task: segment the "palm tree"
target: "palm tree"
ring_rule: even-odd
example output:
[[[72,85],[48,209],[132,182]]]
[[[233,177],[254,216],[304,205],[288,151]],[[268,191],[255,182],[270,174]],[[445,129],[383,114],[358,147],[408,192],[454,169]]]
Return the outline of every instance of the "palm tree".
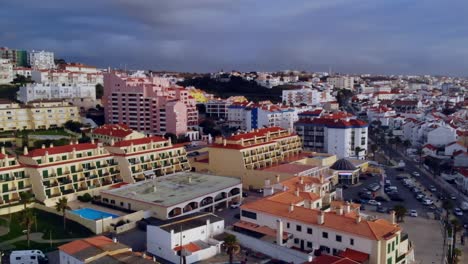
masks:
[[[395,212],[395,214],[397,222],[403,222],[404,220],[404,218],[407,212],[407,209],[402,205],[395,205],[393,209]]]
[[[70,208],[68,205],[68,201],[66,197],[63,197],[58,200],[55,207],[56,207],[57,212],[62,212],[63,217],[64,231],[66,228],[66,211],[70,209]]]
[[[229,256],[229,263],[232,264],[233,262],[233,258],[234,254],[236,254],[240,252],[240,246],[235,235],[229,234],[224,238],[224,245],[223,243],[226,252]]]
[[[453,204],[452,200],[444,200],[442,204],[442,206],[446,213],[445,220],[446,225],[448,222],[449,215],[449,211],[450,211],[454,208],[454,204]]]
[[[32,209],[27,208],[19,213],[19,217],[20,225],[27,230],[26,231],[26,232],[28,247],[30,246],[30,234],[32,226],[33,225],[35,221],[35,217],[32,211]]]
[[[462,251],[460,249],[456,248],[454,248],[453,252],[452,263],[457,264],[459,263],[459,258],[462,254]]]
[[[24,211],[27,207],[27,203],[28,205],[31,201],[32,203],[33,195],[31,192],[21,192],[20,195],[20,203],[23,204],[24,207]]]

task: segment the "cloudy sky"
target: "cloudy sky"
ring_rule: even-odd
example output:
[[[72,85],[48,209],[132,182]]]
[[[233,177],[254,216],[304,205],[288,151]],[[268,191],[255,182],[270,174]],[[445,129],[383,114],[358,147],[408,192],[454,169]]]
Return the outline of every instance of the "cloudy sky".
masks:
[[[128,68],[201,72],[223,70],[274,70],[293,69],[319,71],[328,71],[329,67],[338,72],[368,73],[449,74],[467,76],[468,70],[468,1],[462,0],[222,0],[0,0],[0,46],[24,49],[42,49],[54,51],[58,57],[71,61],[78,61],[103,67],[117,67],[126,64]]]

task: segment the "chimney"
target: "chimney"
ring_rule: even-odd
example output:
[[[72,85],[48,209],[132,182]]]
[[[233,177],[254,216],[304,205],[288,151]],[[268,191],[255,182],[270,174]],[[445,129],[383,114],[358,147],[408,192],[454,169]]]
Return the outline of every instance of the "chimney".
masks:
[[[5,154],[5,148],[6,147],[2,146],[0,152],[1,150],[1,154]]]
[[[294,210],[294,205],[291,201],[289,208],[289,212],[293,212]]]
[[[223,146],[226,146],[227,144],[227,140],[225,139],[223,139]]]
[[[282,188],[283,191],[287,191],[287,188],[284,184]]]
[[[110,145],[113,146],[115,143],[114,139],[112,138],[110,141]]]
[[[28,150],[27,146],[24,146],[23,155],[28,155]]]
[[[153,262],[157,262],[156,259],[156,257],[154,255],[152,258]]]
[[[142,258],[144,258],[145,260],[146,256],[146,252],[143,252],[142,254]]]
[[[304,180],[302,176],[300,176],[300,184],[304,184]]]
[[[359,214],[356,218],[356,222],[357,224],[361,222],[361,220],[362,220],[360,215]]]
[[[70,139],[69,145],[73,145],[73,141],[71,140]]]
[[[298,187],[295,191],[295,195],[298,196],[299,196],[299,191]]]
[[[313,256],[312,255],[308,255],[308,262],[312,262],[313,260]]]
[[[117,243],[118,241],[116,237],[113,237],[112,241],[113,239],[113,243]]]
[[[53,143],[50,143],[49,148],[53,148],[54,147]]]
[[[324,183],[324,177],[321,173],[320,178],[320,183]]]
[[[270,185],[270,179],[265,179],[265,182],[264,187],[269,187]]]
[[[351,206],[349,201],[348,200],[345,204],[344,209],[344,214],[346,214],[350,213],[351,209]]]
[[[276,176],[276,183],[279,183],[280,181],[280,176],[278,173]]]
[[[41,147],[43,149],[45,149],[45,144],[42,144]]]
[[[94,144],[95,142],[94,138],[91,139],[91,144]]]
[[[343,208],[341,205],[337,207],[336,210],[336,214],[339,215],[343,215]]]
[[[156,192],[157,190],[157,188],[155,184],[153,184],[153,192]]]
[[[317,221],[319,225],[320,225],[324,224],[325,216],[325,215],[324,211],[320,211],[318,215],[318,217]]]
[[[283,224],[281,219],[277,219],[277,226],[276,239],[277,245],[282,246],[283,244]]]
[[[396,223],[396,213],[393,209],[391,212],[390,210],[391,222],[394,226]]]

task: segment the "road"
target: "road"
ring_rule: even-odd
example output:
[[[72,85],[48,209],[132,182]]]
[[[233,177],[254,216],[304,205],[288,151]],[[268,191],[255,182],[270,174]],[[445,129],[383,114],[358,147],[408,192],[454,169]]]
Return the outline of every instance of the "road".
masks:
[[[414,172],[418,172],[421,176],[421,177],[414,178],[423,186],[427,189],[430,185],[436,186],[437,190],[446,197],[450,197],[451,195],[455,195],[457,199],[453,201],[456,208],[460,205],[458,205],[462,197],[458,191],[454,192],[445,186],[445,182],[441,179],[435,179],[432,174],[428,175],[428,173],[424,170],[413,160],[409,157],[396,150],[388,145],[380,144],[380,147],[386,155],[397,161],[403,160],[405,163],[405,171],[410,173]],[[462,224],[468,224],[468,214],[466,213],[462,216],[456,216]]]

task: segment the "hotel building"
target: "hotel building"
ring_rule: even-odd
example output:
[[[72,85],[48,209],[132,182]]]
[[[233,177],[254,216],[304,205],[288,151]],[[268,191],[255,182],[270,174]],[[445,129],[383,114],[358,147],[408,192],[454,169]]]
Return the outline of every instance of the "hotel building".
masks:
[[[24,151],[24,155],[20,156],[19,160],[24,167],[32,182],[34,192],[36,199],[42,202],[47,206],[53,206],[59,197],[68,197],[69,200],[75,200],[77,196],[86,193],[90,193],[94,195],[99,195],[98,190],[105,189],[116,183],[123,182],[120,172],[120,167],[110,152],[105,149],[101,143],[91,143],[75,144],[71,143],[70,145],[45,147],[28,152],[26,147]]]
[[[66,122],[70,120],[76,121],[80,121],[79,111],[77,107],[61,101],[51,101],[31,102],[24,105],[5,100],[0,101],[0,131],[12,131],[26,129],[46,129],[60,127]]]
[[[0,84],[10,84],[13,80],[14,76],[13,75],[13,65],[9,60],[0,58]]]
[[[77,99],[81,100],[86,99],[96,101],[96,90],[95,85],[89,84],[79,84],[67,85],[65,86],[61,84],[46,84],[37,83],[33,84],[28,84],[19,88],[17,95],[17,99],[23,103],[27,103],[32,101],[49,100],[70,100]]]
[[[133,77],[118,73],[106,73],[104,79],[104,90],[103,103],[105,107],[105,114],[106,122],[111,124],[122,123],[127,125],[131,128],[144,133],[155,134],[164,134],[168,132],[178,135],[184,135],[190,127],[194,127],[198,125],[198,113],[195,99],[189,95],[189,91],[181,87],[172,87],[170,83],[167,79],[158,77]]]
[[[115,157],[116,161],[121,165],[121,174],[125,182],[130,183],[182,171],[190,171],[191,167],[187,158],[185,149],[183,145],[173,145],[170,139],[156,136],[141,138],[116,142],[107,148]]]
[[[241,220],[234,224],[235,230],[244,234],[253,235],[258,239],[258,243],[270,243],[307,253],[309,257],[319,254],[329,254],[351,259],[360,263],[392,264],[397,263],[410,263],[415,260],[412,244],[408,239],[408,235],[402,232],[402,228],[396,224],[394,211],[391,215],[391,220],[379,219],[365,219],[360,213],[358,204],[353,204],[339,200],[320,201],[320,195],[311,188],[310,177],[297,177],[287,181],[265,186],[265,190],[271,189],[265,198],[241,206]]]
[[[135,131],[131,129],[127,126],[123,124],[103,124],[105,125],[95,128],[87,135],[91,138],[103,143],[107,145],[112,145],[117,142],[134,139],[144,138],[146,136],[143,134]]]
[[[11,206],[19,203],[21,193],[26,192],[31,192],[31,181],[28,173],[26,173],[24,166],[18,162],[18,161],[15,157],[7,155],[3,146],[0,153],[0,186],[1,184],[0,193],[0,208],[7,206]]]

